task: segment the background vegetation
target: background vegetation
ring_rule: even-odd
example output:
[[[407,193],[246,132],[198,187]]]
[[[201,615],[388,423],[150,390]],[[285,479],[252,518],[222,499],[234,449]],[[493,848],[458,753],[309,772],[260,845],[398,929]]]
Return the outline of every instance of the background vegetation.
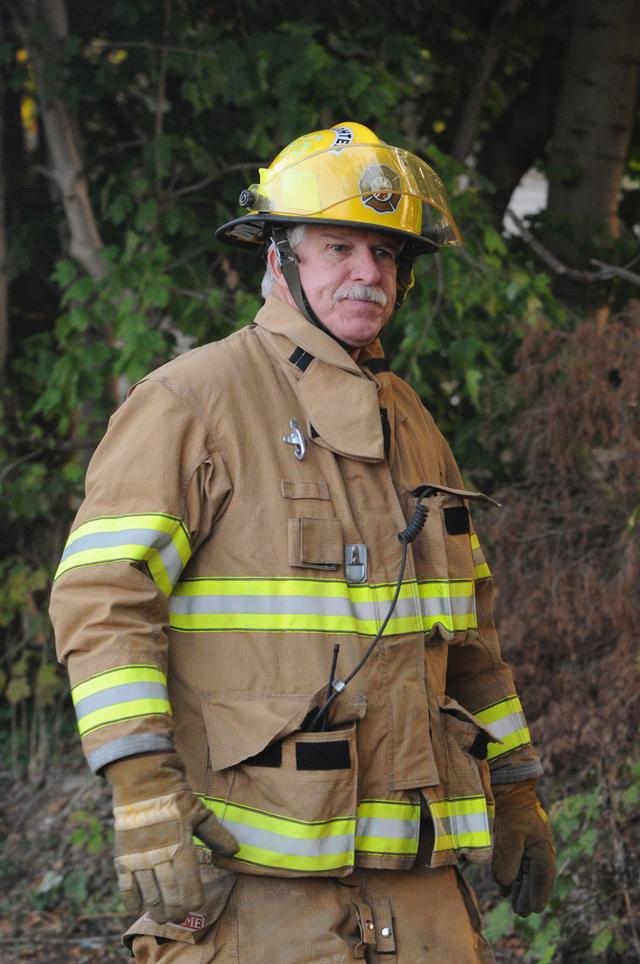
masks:
[[[499,617],[506,656],[515,664],[532,727],[547,764],[544,788],[559,844],[560,880],[550,910],[525,922],[516,921],[483,877],[477,880],[500,961],[627,962],[640,960],[639,886],[632,863],[640,849],[638,719],[640,368],[639,304],[640,144],[637,98],[640,57],[640,7],[632,0],[410,0],[303,4],[243,2],[11,0],[0,14],[0,489],[0,567],[2,814],[0,957],[7,960],[121,960],[114,937],[123,924],[111,874],[107,799],[100,781],[88,778],[79,757],[64,673],[57,667],[46,612],[50,580],[81,494],[85,463],[130,383],[174,354],[229,333],[254,318],[261,264],[214,243],[213,229],[236,212],[237,194],[281,147],[300,133],[354,118],[429,160],[444,178],[467,246],[420,263],[414,292],[386,339],[393,366],[417,388],[450,440],[471,484],[501,497],[503,512],[478,519],[501,590]],[[545,209],[518,225],[508,209],[513,190],[533,166],[550,184]]]

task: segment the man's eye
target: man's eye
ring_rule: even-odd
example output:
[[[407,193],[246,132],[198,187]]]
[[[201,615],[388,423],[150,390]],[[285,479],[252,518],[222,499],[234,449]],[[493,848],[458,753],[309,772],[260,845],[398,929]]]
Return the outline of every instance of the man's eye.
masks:
[[[375,251],[376,257],[386,260],[388,260],[395,263],[396,259],[396,255],[394,251],[382,248],[377,248]]]
[[[348,247],[344,244],[338,243],[334,243],[330,245],[330,250],[337,253],[342,253],[346,251]]]

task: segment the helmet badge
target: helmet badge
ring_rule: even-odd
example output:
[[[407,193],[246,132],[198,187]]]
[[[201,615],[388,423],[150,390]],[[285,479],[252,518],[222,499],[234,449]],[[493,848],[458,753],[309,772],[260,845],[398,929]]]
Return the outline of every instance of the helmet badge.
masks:
[[[400,186],[400,175],[386,164],[369,166],[364,172],[359,182],[362,203],[380,213],[393,213],[397,208],[401,197]]]

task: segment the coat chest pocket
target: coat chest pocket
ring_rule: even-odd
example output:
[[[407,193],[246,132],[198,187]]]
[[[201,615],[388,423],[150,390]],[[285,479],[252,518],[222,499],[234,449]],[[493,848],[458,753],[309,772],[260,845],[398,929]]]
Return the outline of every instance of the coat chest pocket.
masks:
[[[292,502],[296,514],[288,520],[288,562],[292,567],[319,569],[334,571],[343,563],[344,543],[340,521],[331,514],[329,487],[324,480],[282,480],[281,491],[284,499]]]
[[[343,539],[340,521],[335,518],[318,518],[299,516],[288,520],[288,549],[289,565],[296,567],[330,570],[337,570],[343,559]]]

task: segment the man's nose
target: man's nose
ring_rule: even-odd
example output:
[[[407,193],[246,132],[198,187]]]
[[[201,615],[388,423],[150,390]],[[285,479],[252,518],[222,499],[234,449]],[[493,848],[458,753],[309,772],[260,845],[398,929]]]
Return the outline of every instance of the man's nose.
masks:
[[[373,285],[379,283],[381,276],[380,266],[373,252],[367,248],[357,250],[353,255],[352,274],[353,279],[369,285]]]

